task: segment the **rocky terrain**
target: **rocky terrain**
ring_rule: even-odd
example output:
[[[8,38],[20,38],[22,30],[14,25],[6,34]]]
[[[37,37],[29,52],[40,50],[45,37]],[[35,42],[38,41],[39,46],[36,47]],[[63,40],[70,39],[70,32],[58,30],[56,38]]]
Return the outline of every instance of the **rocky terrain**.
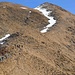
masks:
[[[41,13],[43,12],[37,9],[32,9],[25,6],[5,2],[1,2],[0,5],[0,75],[75,75],[75,15],[74,15],[60,7],[47,2],[37,7],[37,8],[46,9],[47,13],[45,14]],[[51,21],[55,20],[56,21],[51,27],[47,26],[49,25],[53,22],[50,21],[51,16],[54,19]],[[43,33],[42,34],[41,30],[45,29],[47,30]]]

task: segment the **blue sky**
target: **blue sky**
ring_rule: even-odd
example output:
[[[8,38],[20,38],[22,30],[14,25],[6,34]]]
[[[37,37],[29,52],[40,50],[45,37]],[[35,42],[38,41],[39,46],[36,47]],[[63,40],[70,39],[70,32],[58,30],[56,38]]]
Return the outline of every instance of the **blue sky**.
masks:
[[[0,1],[4,1],[11,2],[19,4],[30,7],[30,8],[34,8],[39,5],[45,2],[47,2],[55,4],[62,7],[63,8],[74,14],[75,14],[75,0],[0,0]]]

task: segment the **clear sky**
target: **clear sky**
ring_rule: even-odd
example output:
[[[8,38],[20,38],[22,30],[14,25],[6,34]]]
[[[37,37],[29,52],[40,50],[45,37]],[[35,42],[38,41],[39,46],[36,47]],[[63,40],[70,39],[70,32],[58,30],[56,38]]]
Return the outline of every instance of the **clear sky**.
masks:
[[[75,14],[75,0],[0,0],[0,1],[4,1],[11,2],[19,4],[30,7],[30,8],[34,8],[43,3],[46,2],[52,3],[62,7],[63,8],[74,14]]]

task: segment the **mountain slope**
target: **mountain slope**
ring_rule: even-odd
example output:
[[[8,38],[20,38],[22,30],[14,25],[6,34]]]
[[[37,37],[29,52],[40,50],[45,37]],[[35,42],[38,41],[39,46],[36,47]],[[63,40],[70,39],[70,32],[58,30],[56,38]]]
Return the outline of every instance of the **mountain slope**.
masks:
[[[49,11],[53,11],[50,13],[46,16],[36,9],[32,9],[24,6],[10,3],[5,2],[1,2],[0,5],[0,42],[0,75],[75,75],[75,33],[74,35],[75,29],[75,16],[67,11],[63,9],[62,8],[55,5],[49,3],[45,3],[39,6],[42,9],[46,9],[47,13]],[[52,24],[54,25],[50,27],[46,27],[52,22],[48,21],[52,19],[47,18],[49,17],[53,17],[54,20],[56,20],[56,23]],[[40,31],[45,28],[49,28],[48,29],[45,33],[41,33]]]

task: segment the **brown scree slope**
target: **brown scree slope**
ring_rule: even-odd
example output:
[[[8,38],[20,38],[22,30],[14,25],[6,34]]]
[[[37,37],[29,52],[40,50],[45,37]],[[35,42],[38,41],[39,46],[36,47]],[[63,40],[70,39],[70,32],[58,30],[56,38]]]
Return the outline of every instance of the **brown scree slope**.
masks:
[[[15,4],[5,2],[1,2],[0,5],[0,38],[1,38],[7,34],[11,34],[11,36],[7,39],[3,45],[0,45],[0,75],[75,75],[75,15],[74,15],[63,9],[62,8],[52,4],[48,3],[44,3],[42,6],[47,9],[53,11],[50,15],[54,16],[57,21],[57,23],[52,27],[50,29],[47,33],[44,34],[40,33],[40,30],[45,26],[48,24],[48,19],[44,16],[37,10],[33,9],[23,6]],[[33,11],[32,12],[27,20],[27,18],[29,11]],[[22,9],[21,7],[25,7],[27,9]]]

